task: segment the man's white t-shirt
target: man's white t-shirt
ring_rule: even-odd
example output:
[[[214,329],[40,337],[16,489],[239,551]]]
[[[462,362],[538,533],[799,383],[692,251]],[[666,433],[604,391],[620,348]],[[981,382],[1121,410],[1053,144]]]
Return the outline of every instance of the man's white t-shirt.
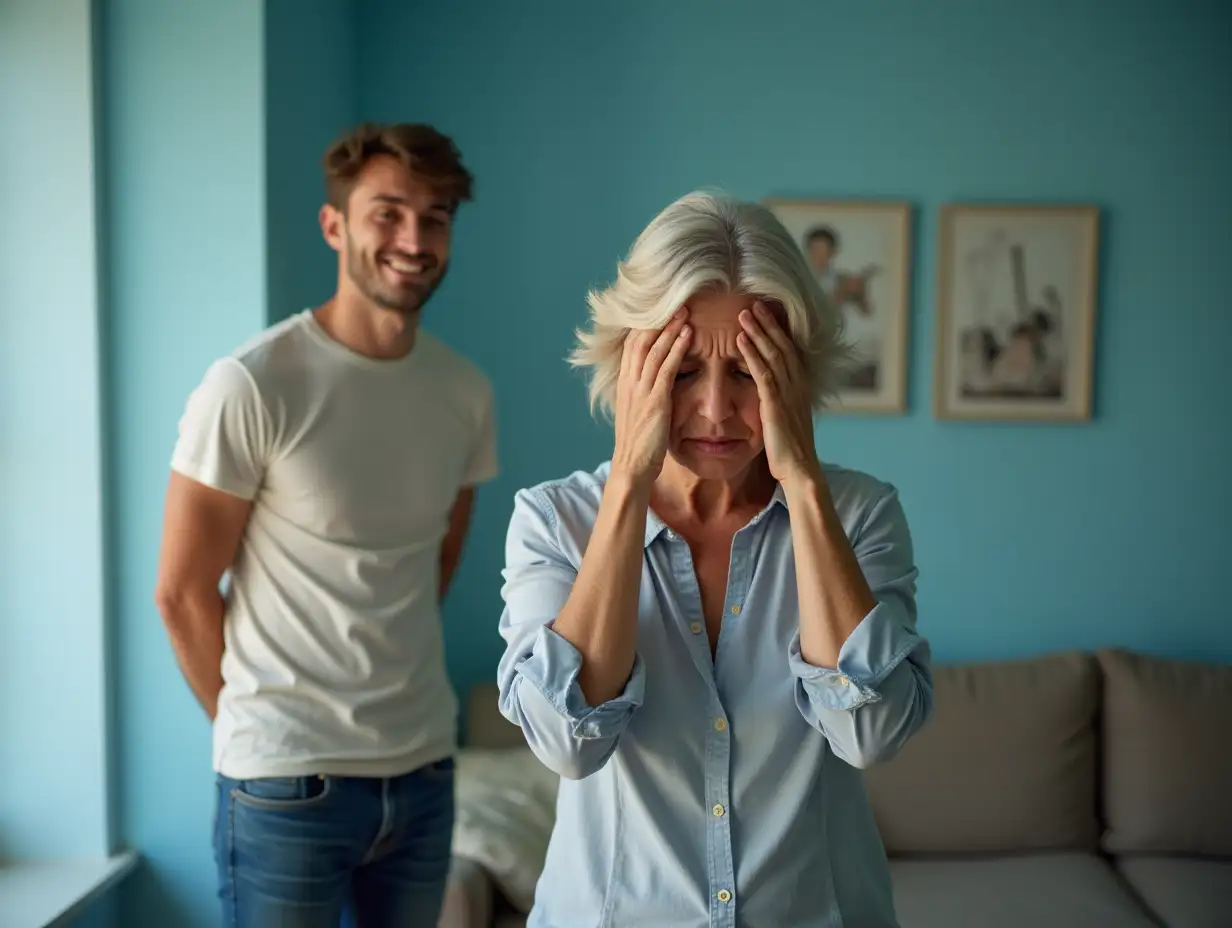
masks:
[[[494,400],[489,382],[476,366],[421,329],[410,354],[394,361],[361,357],[328,336],[308,310],[272,327],[211,367],[186,404],[171,465],[178,473],[254,503],[226,593],[224,680],[214,727],[214,768],[235,779],[320,774],[379,777],[400,775],[454,753],[458,705],[446,674],[438,600],[439,557],[452,506],[460,489],[491,480],[497,472]]]

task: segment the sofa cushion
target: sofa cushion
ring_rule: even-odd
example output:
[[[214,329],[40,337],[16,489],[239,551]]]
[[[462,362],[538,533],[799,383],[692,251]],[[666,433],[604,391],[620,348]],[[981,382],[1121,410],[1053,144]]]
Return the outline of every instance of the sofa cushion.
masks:
[[[1032,659],[934,667],[934,716],[894,759],[865,771],[865,782],[881,835],[889,854],[1010,852],[1047,849],[1095,849],[1098,839],[1095,717],[1099,706],[1098,668],[1092,655],[1061,653]]]
[[[892,860],[890,866],[900,928],[1040,928],[1091,928],[1095,926],[1116,926],[1120,928],[1156,928],[1156,923],[1121,884],[1113,870],[1095,855],[1078,852],[1060,852],[1021,856],[962,859]]]
[[[1130,886],[1153,911],[1158,914],[1169,928],[1222,928],[1232,923],[1232,860],[1135,855],[1118,859],[1117,867]]]
[[[1105,675],[1104,708],[1104,802],[1107,827],[1104,846],[1111,852],[1162,852],[1232,856],[1232,803],[1227,798],[1232,776],[1232,667],[1142,655],[1122,650],[1105,650],[1097,654]]]

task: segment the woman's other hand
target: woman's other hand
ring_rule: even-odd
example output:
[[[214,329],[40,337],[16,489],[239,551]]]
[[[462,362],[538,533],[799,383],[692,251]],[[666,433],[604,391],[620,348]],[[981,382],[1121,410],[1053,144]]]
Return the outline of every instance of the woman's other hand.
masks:
[[[738,336],[737,342],[757,386],[768,466],[774,478],[783,485],[799,478],[813,480],[820,470],[815,444],[808,379],[797,347],[781,327],[765,304],[758,300],[752,311],[746,310],[740,314],[739,321],[744,331]]]
[[[615,407],[615,444],[611,470],[612,476],[625,477],[647,488],[659,475],[665,458],[670,429],[672,386],[691,337],[691,330],[686,321],[687,309],[682,307],[662,330],[633,330],[627,335],[623,347]]]

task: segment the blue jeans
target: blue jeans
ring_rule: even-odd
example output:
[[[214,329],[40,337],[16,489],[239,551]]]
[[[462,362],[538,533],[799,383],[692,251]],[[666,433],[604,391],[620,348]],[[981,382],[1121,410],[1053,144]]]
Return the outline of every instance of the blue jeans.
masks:
[[[389,778],[316,776],[236,780],[217,776],[215,853],[225,928],[339,928],[348,909],[357,928],[434,928],[438,921],[449,867],[454,813],[454,762],[449,758],[402,776]]]

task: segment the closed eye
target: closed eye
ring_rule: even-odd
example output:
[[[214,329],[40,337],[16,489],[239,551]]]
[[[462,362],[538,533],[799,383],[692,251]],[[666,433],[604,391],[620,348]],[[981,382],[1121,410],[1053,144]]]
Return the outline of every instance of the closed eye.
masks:
[[[745,381],[751,381],[755,378],[748,371],[738,368],[731,368],[730,374],[740,380]],[[700,372],[697,370],[685,370],[678,371],[675,377],[676,382],[684,381],[694,377]]]

